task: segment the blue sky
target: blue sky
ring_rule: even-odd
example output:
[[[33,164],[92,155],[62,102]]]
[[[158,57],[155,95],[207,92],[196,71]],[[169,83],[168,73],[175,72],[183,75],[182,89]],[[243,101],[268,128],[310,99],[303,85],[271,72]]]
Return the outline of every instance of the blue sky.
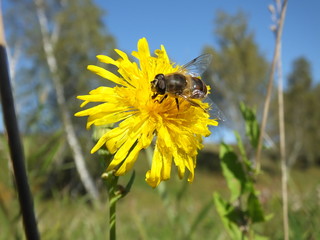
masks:
[[[200,54],[204,45],[216,46],[216,40],[213,33],[215,14],[217,10],[222,10],[234,15],[238,10],[243,10],[248,16],[250,28],[255,32],[255,39],[259,46],[262,53],[271,61],[274,47],[274,36],[270,29],[272,22],[267,6],[274,1],[258,0],[218,0],[176,1],[172,0],[152,1],[143,0],[131,1],[118,0],[114,1],[96,0],[99,6],[107,11],[105,21],[111,33],[115,36],[119,48],[128,52],[136,49],[137,40],[142,37],[146,37],[152,50],[157,49],[163,43],[168,51],[169,56],[173,58],[175,62],[182,64],[192,59]],[[283,35],[283,43],[282,52],[284,77],[290,72],[292,61],[299,56],[305,56],[312,64],[312,72],[315,80],[320,81],[320,28],[318,27],[320,22],[320,1],[316,0],[304,1],[305,4],[298,0],[289,0]]]
[[[130,1],[118,0],[111,1],[101,0],[94,0],[106,13],[104,20],[111,34],[116,38],[118,48],[128,52],[136,50],[137,40],[145,36],[148,40],[152,51],[159,48],[160,44],[164,44],[170,57],[179,64],[183,64],[201,54],[203,47],[206,45],[216,46],[216,40],[213,31],[215,14],[218,10],[222,10],[230,14],[234,14],[240,10],[244,11],[248,17],[250,29],[255,32],[255,39],[259,46],[262,53],[271,61],[274,48],[274,36],[270,29],[272,22],[267,6],[274,2],[270,0],[199,0],[195,1],[183,0],[163,0],[159,1],[143,0]],[[284,28],[282,54],[283,58],[283,73],[286,77],[291,69],[292,61],[296,58],[302,56],[306,57],[311,63],[314,80],[320,83],[320,29],[319,25],[320,21],[320,0],[303,1],[297,0],[289,0],[286,19]],[[3,129],[2,118],[0,121],[0,130]],[[5,0],[3,6],[7,3]]]
[[[271,0],[202,0],[192,1],[186,0],[182,1],[172,0],[151,1],[145,0],[128,1],[120,0],[115,1],[95,0],[101,8],[106,11],[105,22],[112,35],[116,38],[118,48],[129,53],[136,49],[137,40],[146,36],[152,51],[159,48],[160,44],[164,45],[170,57],[179,64],[183,64],[201,54],[202,50],[205,45],[217,46],[214,34],[214,24],[215,14],[218,10],[222,10],[230,14],[234,14],[241,10],[247,14],[249,27],[255,34],[255,39],[260,48],[261,53],[271,62],[273,55],[275,40],[274,33],[269,29],[272,24],[271,15],[267,6],[275,2]],[[289,0],[282,39],[282,55],[283,77],[287,76],[291,70],[293,60],[301,56],[307,57],[312,66],[312,73],[315,81],[320,82],[320,13],[320,0],[305,1],[295,0]],[[222,137],[226,142],[233,141],[233,134],[225,133],[211,139],[218,139]]]

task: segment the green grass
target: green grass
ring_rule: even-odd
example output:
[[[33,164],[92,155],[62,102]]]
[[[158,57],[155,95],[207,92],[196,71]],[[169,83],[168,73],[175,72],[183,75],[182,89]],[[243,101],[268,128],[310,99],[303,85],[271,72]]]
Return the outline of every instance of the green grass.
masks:
[[[131,191],[125,198],[120,200],[117,206],[118,211],[117,226],[118,239],[225,239],[229,239],[217,214],[213,205],[212,196],[213,192],[217,191],[226,196],[228,195],[225,182],[219,171],[209,171],[201,167],[197,168],[195,180],[193,184],[186,184],[186,178],[182,181],[178,179],[173,169],[171,180],[165,183],[167,194],[165,198],[161,198],[157,189],[153,189],[144,182],[145,173],[148,168],[147,162],[142,155],[136,166],[136,179]],[[108,212],[106,196],[102,206],[93,206],[88,204],[86,196],[71,196],[63,190],[55,190],[53,196],[49,198],[44,198],[38,181],[46,177],[45,172],[34,174],[30,168],[31,184],[35,199],[35,205],[41,236],[43,240],[68,239],[86,240],[95,239],[108,239]],[[320,209],[320,168],[314,168],[303,171],[292,170],[290,174],[289,189],[289,207],[290,231],[291,239],[320,239]],[[0,240],[24,239],[16,193],[15,192],[4,147],[1,148],[0,192]],[[257,226],[257,231],[262,234],[268,236],[272,239],[283,239],[281,200],[281,180],[276,163],[270,163],[268,168],[272,167],[276,171],[262,173],[257,182],[257,187],[260,191],[263,206],[267,214],[273,214],[273,218],[266,223]],[[129,175],[120,179],[120,183],[126,184],[130,176]],[[193,234],[189,235],[191,229],[194,229]],[[197,219],[202,219],[197,225]],[[102,189],[104,196],[106,191]]]

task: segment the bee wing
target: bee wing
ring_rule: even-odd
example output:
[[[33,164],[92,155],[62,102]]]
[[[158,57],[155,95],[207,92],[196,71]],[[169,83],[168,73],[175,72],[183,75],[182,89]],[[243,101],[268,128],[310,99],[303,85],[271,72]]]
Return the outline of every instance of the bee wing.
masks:
[[[184,98],[184,100],[188,101],[191,105],[202,108],[205,112],[208,112],[211,118],[216,119],[220,121],[224,121],[224,123],[227,119],[222,111],[211,99],[211,98],[207,96],[203,101],[204,102],[209,104],[209,109],[208,111],[204,109],[196,102],[184,95],[180,95],[180,97]]]
[[[201,76],[203,74],[210,64],[212,60],[212,55],[210,54],[203,54],[201,55],[187,63],[181,67],[181,68],[182,71],[186,71],[190,74],[195,77]]]
[[[209,96],[208,96],[202,101],[208,103],[210,107],[209,112],[209,113],[211,117],[225,122],[227,119],[221,109],[213,102]]]

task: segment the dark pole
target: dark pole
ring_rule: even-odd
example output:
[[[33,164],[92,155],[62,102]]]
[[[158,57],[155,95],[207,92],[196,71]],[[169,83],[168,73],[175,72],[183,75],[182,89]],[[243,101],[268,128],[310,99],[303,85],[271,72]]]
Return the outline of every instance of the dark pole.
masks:
[[[26,238],[29,240],[36,240],[40,239],[37,227],[37,224],[34,212],[33,201],[28,182],[24,161],[24,155],[15,112],[14,103],[10,82],[5,44],[1,10],[0,8],[0,85],[1,101],[4,121],[7,133],[10,152],[18,194],[22,215]]]

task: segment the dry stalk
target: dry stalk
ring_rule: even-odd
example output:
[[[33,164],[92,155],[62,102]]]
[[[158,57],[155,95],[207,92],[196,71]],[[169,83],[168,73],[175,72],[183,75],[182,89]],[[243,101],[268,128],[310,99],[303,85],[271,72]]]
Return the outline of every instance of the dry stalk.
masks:
[[[288,181],[287,170],[286,154],[285,149],[285,134],[284,111],[283,88],[282,68],[281,63],[281,43],[283,28],[286,12],[288,0],[284,0],[281,4],[281,0],[276,0],[276,7],[277,13],[274,11],[274,7],[272,6],[269,8],[273,15],[274,20],[276,25],[273,29],[276,35],[276,42],[269,80],[267,92],[263,113],[261,128],[258,146],[256,156],[256,161],[257,171],[259,171],[261,167],[261,153],[263,138],[264,137],[269,108],[273,83],[274,74],[277,67],[278,89],[279,123],[280,145],[281,170],[282,176],[282,193],[283,213],[283,217],[284,239],[289,240],[289,232],[288,209],[288,194],[287,185]],[[276,17],[277,14],[281,15],[278,17]]]

